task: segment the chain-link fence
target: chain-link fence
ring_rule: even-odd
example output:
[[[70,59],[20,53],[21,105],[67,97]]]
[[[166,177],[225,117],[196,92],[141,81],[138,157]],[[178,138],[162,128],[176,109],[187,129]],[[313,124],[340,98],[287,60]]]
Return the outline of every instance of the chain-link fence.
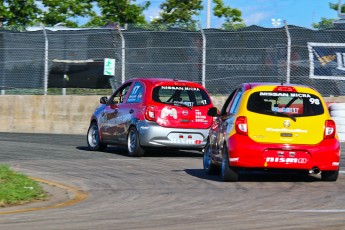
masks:
[[[125,80],[137,77],[158,77],[190,80],[204,84],[211,94],[228,94],[234,87],[243,82],[277,82],[305,84],[314,87],[324,96],[335,95],[333,96],[345,95],[345,29],[341,25],[331,30],[316,31],[304,28],[287,25],[281,28],[267,28],[252,26],[235,31],[227,31],[215,29],[188,31],[174,28],[154,29],[149,30],[140,28],[119,29],[116,25],[112,28],[82,29],[71,29],[41,28],[35,31],[18,32],[14,31],[0,31],[0,85],[2,94],[97,94],[104,89],[110,92]],[[104,58],[115,59],[115,76],[104,75]]]

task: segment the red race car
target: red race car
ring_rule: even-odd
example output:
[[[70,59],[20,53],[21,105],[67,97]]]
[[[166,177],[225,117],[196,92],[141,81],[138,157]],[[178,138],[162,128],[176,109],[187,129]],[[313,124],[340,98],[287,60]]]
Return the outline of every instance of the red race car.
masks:
[[[109,145],[127,145],[129,156],[143,156],[145,151],[150,148],[168,148],[202,150],[206,142],[208,131],[212,123],[213,117],[207,115],[208,108],[214,107],[211,99],[204,87],[199,84],[194,82],[170,79],[156,78],[139,78],[129,80],[124,83],[109,97],[101,97],[100,104],[92,114],[89,128],[87,134],[87,141],[89,149],[95,151],[102,151]]]

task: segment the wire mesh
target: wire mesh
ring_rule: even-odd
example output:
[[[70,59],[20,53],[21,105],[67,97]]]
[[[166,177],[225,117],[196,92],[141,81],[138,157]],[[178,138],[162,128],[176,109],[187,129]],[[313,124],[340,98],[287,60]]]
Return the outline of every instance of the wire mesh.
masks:
[[[21,32],[4,30],[0,31],[0,84],[2,94],[43,94],[45,82],[45,60],[48,62],[47,77],[48,94],[102,94],[111,92],[125,80],[137,77],[157,77],[189,80],[204,84],[209,92],[214,95],[226,95],[239,84],[245,82],[286,82],[309,85],[315,88],[324,96],[332,95],[336,96],[345,95],[345,68],[339,68],[339,58],[345,63],[345,29],[341,27],[329,30],[314,30],[293,26],[278,28],[265,28],[257,26],[251,26],[235,31],[229,31],[214,29],[189,31],[184,29],[161,27],[147,29],[136,27],[131,27],[124,29],[113,26],[109,28],[88,28],[64,29],[40,28],[36,31],[27,31]],[[104,75],[104,58],[111,58],[116,60],[114,76]],[[309,44],[337,44],[337,49],[327,46],[313,47]],[[327,76],[323,78],[315,78],[320,71],[327,72]],[[316,53],[317,48],[324,51],[320,54]],[[288,30],[291,40],[287,35]]]

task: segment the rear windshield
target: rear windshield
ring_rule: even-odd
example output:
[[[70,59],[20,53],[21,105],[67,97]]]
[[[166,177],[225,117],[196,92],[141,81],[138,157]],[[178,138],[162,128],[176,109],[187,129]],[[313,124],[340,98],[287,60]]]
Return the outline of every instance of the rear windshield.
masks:
[[[297,117],[309,116],[320,115],[324,113],[324,110],[320,98],[315,95],[307,93],[283,92],[256,92],[251,94],[248,101],[247,108],[250,111],[257,113],[275,115],[279,116],[286,115]]]
[[[155,102],[170,103],[174,103],[183,104],[191,107],[194,106],[199,106],[208,105],[212,102],[211,101],[208,95],[205,90],[196,87],[180,86],[159,86],[155,88],[154,87],[152,98]]]

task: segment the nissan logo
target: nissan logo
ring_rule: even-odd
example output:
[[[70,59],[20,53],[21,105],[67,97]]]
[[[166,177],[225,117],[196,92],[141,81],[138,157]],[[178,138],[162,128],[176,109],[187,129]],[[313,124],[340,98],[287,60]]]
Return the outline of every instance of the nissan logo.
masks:
[[[184,115],[188,115],[188,111],[187,110],[183,110],[182,113]]]
[[[285,120],[283,123],[283,126],[286,128],[290,127],[291,124],[289,120]]]

